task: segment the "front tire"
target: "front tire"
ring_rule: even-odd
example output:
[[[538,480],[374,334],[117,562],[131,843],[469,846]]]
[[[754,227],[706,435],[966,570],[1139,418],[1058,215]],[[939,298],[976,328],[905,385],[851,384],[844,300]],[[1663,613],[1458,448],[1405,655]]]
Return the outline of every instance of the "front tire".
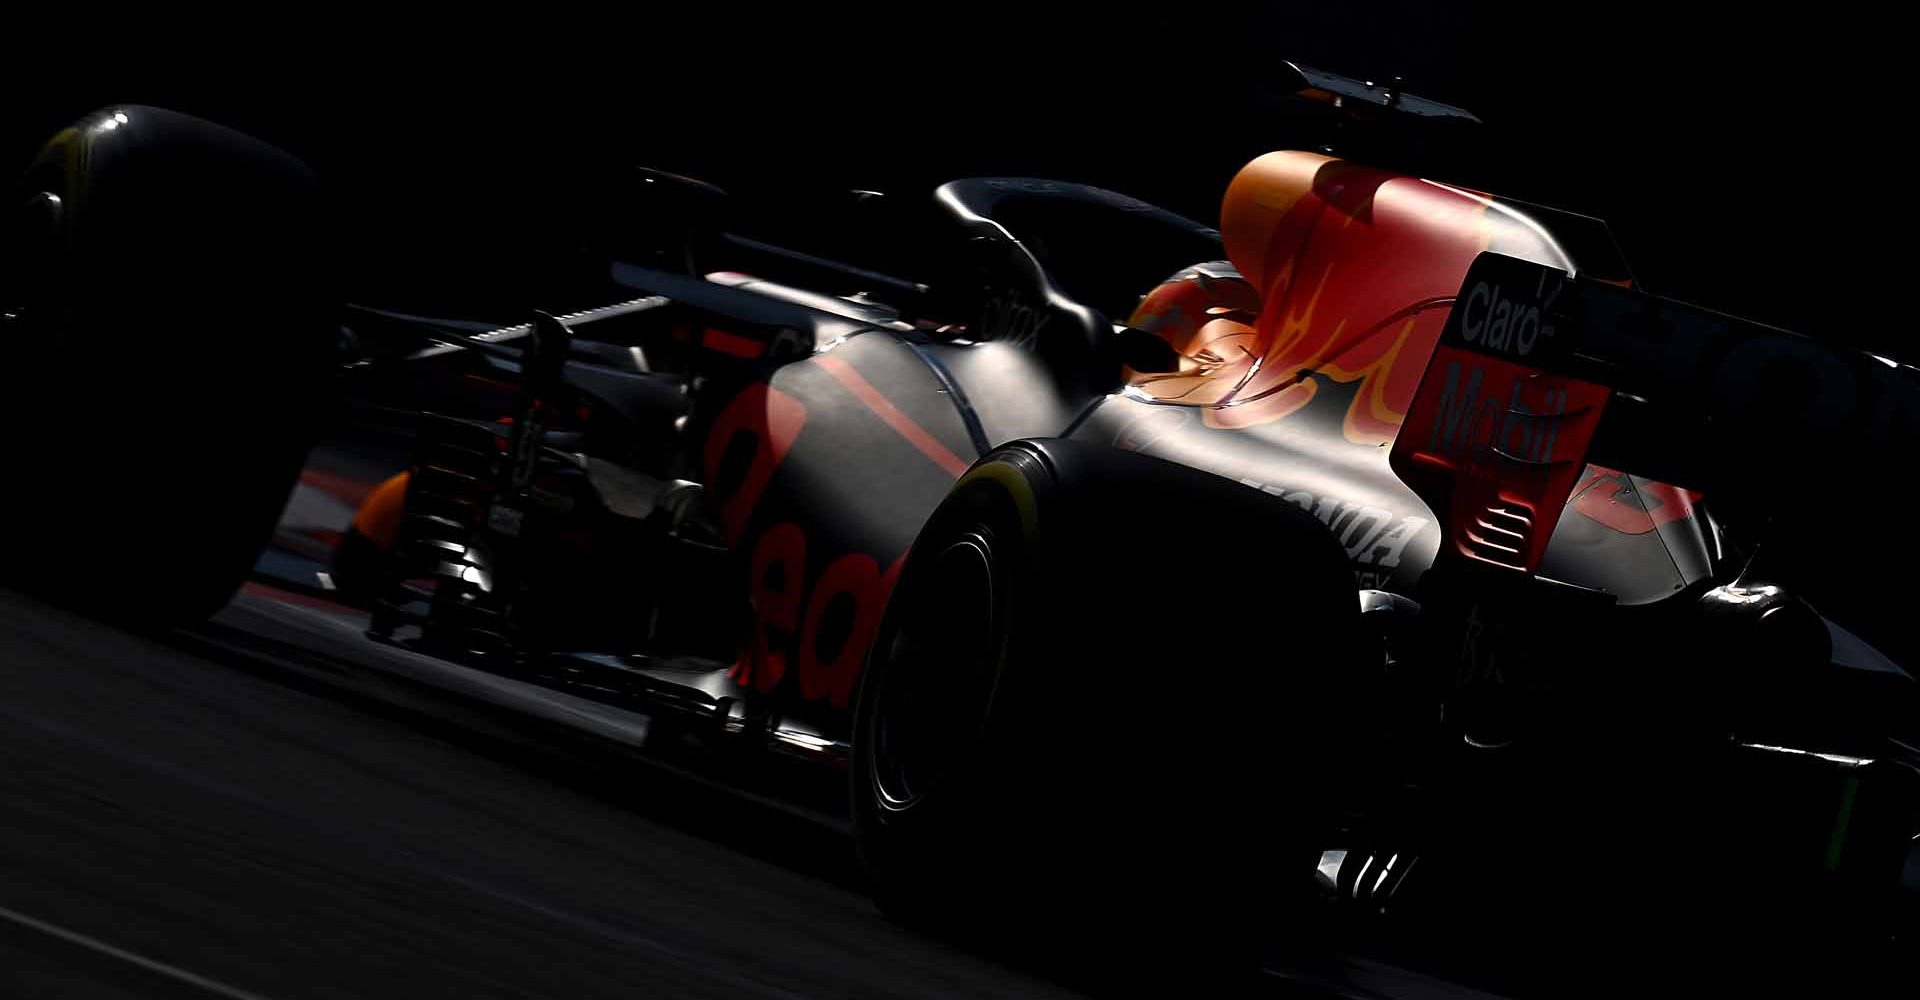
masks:
[[[13,531],[0,563],[13,578],[40,584],[91,610],[162,624],[202,618],[223,604],[247,573],[288,495],[327,403],[336,329],[317,186],[309,169],[288,154],[227,128],[160,109],[130,106],[102,111],[54,137],[15,191],[13,216],[0,220],[0,299],[9,357],[0,412],[15,443],[0,508]]]

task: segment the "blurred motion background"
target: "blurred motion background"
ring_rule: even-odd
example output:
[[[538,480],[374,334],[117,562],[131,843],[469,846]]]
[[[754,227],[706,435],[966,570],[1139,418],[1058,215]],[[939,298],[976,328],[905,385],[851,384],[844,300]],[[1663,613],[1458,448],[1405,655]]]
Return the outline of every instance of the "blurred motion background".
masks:
[[[1272,64],[1283,57],[1364,78],[1404,77],[1408,90],[1470,108],[1489,124],[1433,158],[1430,176],[1605,217],[1649,289],[1810,333],[1915,356],[1895,307],[1911,224],[1911,97],[1893,23],[1862,8],[1380,1],[1341,5],[1229,0],[1130,9],[1127,5],[937,4],[771,13],[732,5],[518,6],[505,16],[471,7],[270,6],[223,14],[12,14],[0,67],[0,151],[14,170],[61,124],[110,101],[162,104],[232,124],[302,154],[329,180],[347,236],[347,290],[354,298],[489,317],[571,304],[564,271],[635,163],[694,173],[761,200],[760,216],[802,231],[794,242],[830,249],[847,232],[828,193],[857,186],[919,201],[942,179],[988,173],[1089,180],[1212,221],[1227,180],[1250,157],[1302,141],[1289,118],[1273,109]]]

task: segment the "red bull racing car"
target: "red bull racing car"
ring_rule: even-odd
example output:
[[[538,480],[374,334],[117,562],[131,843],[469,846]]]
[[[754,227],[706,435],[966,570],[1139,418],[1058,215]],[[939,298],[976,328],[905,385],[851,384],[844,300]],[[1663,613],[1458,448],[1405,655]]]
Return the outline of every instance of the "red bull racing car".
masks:
[[[405,468],[368,495],[329,554],[325,585],[368,608],[373,637],[645,712],[663,752],[728,754],[824,776],[843,789],[863,862],[883,903],[912,919],[1046,931],[1069,919],[1106,940],[1220,950],[1301,932],[1310,911],[1529,941],[1612,934],[1610,899],[1637,898],[1637,923],[1673,929],[1707,913],[1728,937],[1773,930],[1879,942],[1901,932],[1920,745],[1904,600],[1834,570],[1832,516],[1807,514],[1806,483],[1888,498],[1920,425],[1920,372],[1909,366],[1645,294],[1599,222],[1317,152],[1276,152],[1247,163],[1225,193],[1218,229],[1106,190],[1054,180],[985,177],[940,186],[907,275],[731,233],[723,191],[681,176],[644,173],[646,218],[604,264],[610,305],[507,327],[328,302],[312,177],[286,153],[186,116],[135,107],[107,111],[55,138],[15,198],[4,284],[15,418],[63,428],[28,445],[49,486],[9,491],[52,530],[18,544],[17,562],[80,600],[165,622],[207,614],[243,579],[326,419],[404,443]],[[68,568],[116,559],[111,514],[143,470],[201,484],[142,558],[162,583],[113,593]],[[1462,114],[1384,89],[1303,69],[1299,91],[1357,113]],[[206,454],[150,447],[126,428],[156,419],[202,429]]]

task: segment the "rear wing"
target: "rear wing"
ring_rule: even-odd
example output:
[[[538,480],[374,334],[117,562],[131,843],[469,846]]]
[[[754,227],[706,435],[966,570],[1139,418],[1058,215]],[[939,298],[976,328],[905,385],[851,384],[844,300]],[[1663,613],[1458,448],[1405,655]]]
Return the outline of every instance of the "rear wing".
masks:
[[[1483,252],[1469,271],[1391,453],[1392,468],[1443,518],[1445,551],[1530,574],[1537,566],[1573,482],[1589,461],[1707,494],[1717,516],[1771,534],[1808,528],[1806,492],[1866,496],[1900,483],[1920,441],[1920,370],[1892,360],[1511,257]],[[1816,512],[1829,523],[1843,514],[1824,508]]]
[[[1478,124],[1480,120],[1467,110],[1405,92],[1398,78],[1383,84],[1362,80],[1292,62],[1282,64],[1298,78],[1293,82],[1298,95],[1351,112],[1382,111],[1428,118],[1451,119]]]

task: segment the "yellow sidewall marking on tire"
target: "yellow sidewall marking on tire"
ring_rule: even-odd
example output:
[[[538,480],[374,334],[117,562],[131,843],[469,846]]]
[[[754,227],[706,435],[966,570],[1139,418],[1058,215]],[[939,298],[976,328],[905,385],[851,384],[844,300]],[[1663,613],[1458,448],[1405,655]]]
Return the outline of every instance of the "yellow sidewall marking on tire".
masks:
[[[1015,506],[1025,535],[1030,539],[1037,536],[1038,528],[1037,504],[1031,485],[1019,470],[1001,461],[979,465],[964,475],[958,483],[963,487],[976,479],[990,479],[1004,488]]]

